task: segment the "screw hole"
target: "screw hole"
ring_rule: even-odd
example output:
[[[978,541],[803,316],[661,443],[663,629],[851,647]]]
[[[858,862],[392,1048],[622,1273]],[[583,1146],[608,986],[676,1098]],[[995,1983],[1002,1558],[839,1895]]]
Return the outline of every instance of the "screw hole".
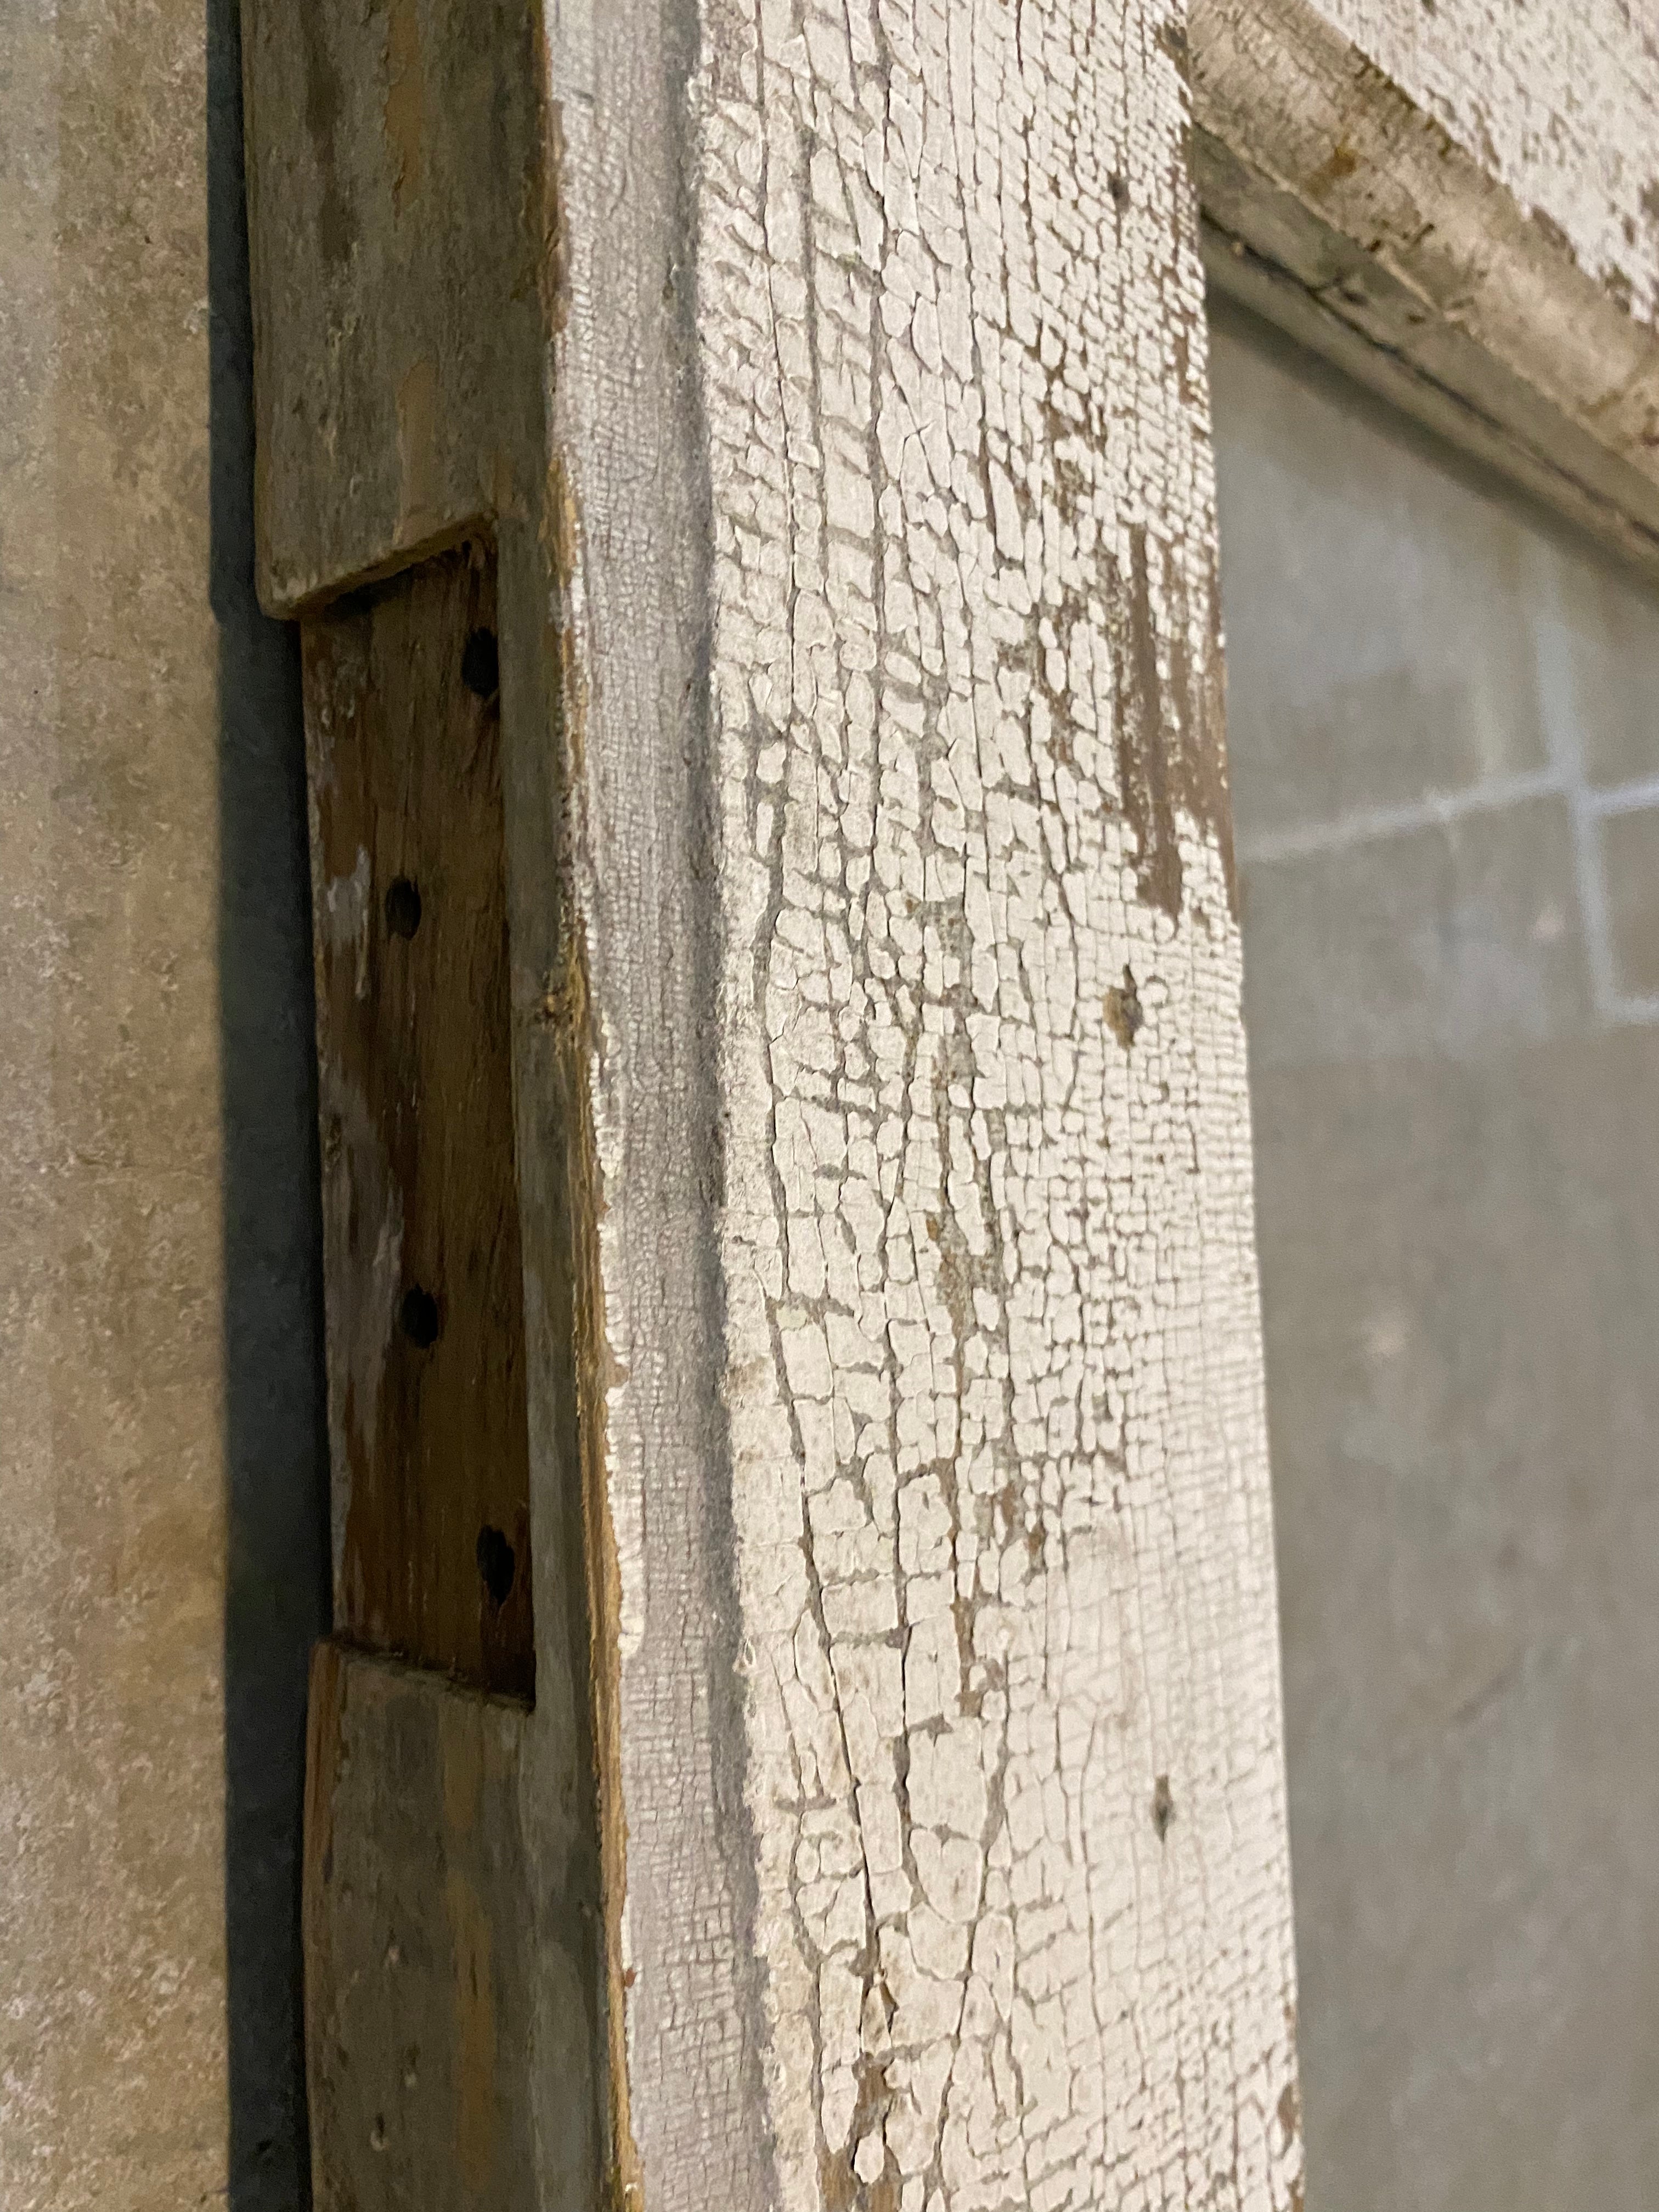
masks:
[[[512,1590],[516,1570],[515,1551],[501,1530],[488,1524],[479,1532],[476,1549],[477,1568],[491,1601],[498,1608],[505,1603]]]
[[[413,1286],[404,1294],[399,1311],[399,1324],[405,1336],[419,1349],[427,1350],[436,1341],[441,1327],[437,1300],[423,1288]]]
[[[1161,1775],[1157,1778],[1152,1807],[1152,1820],[1156,1833],[1160,1843],[1164,1841],[1176,1813],[1168,1775]]]
[[[386,927],[392,933],[404,939],[413,939],[421,921],[422,903],[419,889],[411,879],[399,875],[387,890],[385,904]]]
[[[480,700],[487,701],[494,696],[499,689],[499,658],[496,635],[489,629],[479,628],[470,634],[462,654],[461,672],[464,683]]]

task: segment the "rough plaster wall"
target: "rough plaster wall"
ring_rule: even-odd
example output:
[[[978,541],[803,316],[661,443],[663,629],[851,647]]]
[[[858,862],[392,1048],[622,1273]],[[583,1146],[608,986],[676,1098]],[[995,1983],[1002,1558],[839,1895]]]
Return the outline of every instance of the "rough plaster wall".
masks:
[[[7,379],[0,648],[4,667],[4,1185],[3,1656],[4,2027],[0,2030],[0,2194],[15,2207],[196,2204],[223,2175],[226,2125],[220,1644],[224,1522],[219,1478],[218,1189],[212,646],[206,587],[206,343],[201,262],[199,21],[30,12],[7,16],[3,233]],[[152,251],[125,269],[110,247],[107,164],[135,161],[132,250],[148,228]],[[101,131],[97,111],[124,76],[157,102],[148,143],[131,142],[136,111],[123,100]],[[113,529],[106,500],[119,478],[147,487]],[[159,366],[172,373],[167,390],[133,385]],[[167,97],[173,71],[198,94]]]
[[[698,254],[694,323],[710,463],[713,763],[718,779],[725,1378],[744,1689],[741,1765],[754,1835],[750,1942],[764,1968],[760,2036],[774,2203],[902,2208],[1295,2203],[1299,2172],[1271,1547],[1261,1407],[1244,1070],[1213,687],[1212,489],[1201,391],[1201,283],[1181,152],[1180,28],[1136,4],[1109,17],[1064,0],[1043,8],[709,9],[694,100]],[[688,1647],[651,1629],[679,1558],[659,1473],[629,1449],[612,1461],[623,1575],[623,1728],[659,1729]],[[634,2079],[647,2189],[664,2204],[698,2203],[728,2156],[720,2093],[670,2166],[653,2161],[667,2075]],[[630,1903],[635,2051],[662,1950],[662,1855],[657,1847]],[[607,1324],[632,1376],[626,1222],[610,1229]],[[652,1837],[679,1775],[629,1765],[629,1832]],[[608,1177],[624,1162],[610,1059],[596,1071]],[[636,1424],[627,1379],[612,1394],[614,1436]]]
[[[1659,314],[1659,29],[1643,0],[1317,0],[1321,10],[1540,218],[1564,234],[1583,265],[1647,320]]]
[[[235,55],[221,9],[161,0],[89,0],[0,10],[0,2200],[9,2212],[162,2212],[227,2201],[239,2212],[299,2204],[295,1880],[304,1654],[321,1587],[314,1540],[314,1338],[302,819],[289,657],[252,606]]]

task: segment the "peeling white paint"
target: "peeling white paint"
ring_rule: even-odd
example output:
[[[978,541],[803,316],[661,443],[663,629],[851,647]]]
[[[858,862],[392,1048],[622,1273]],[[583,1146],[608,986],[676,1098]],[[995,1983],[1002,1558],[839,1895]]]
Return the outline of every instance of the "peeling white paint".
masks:
[[[333,952],[349,947],[355,953],[355,996],[362,1002],[368,995],[369,894],[371,883],[370,860],[366,848],[360,844],[352,873],[329,878],[324,886],[321,905],[328,947]]]
[[[1139,524],[1169,551],[1149,611],[1159,680],[1202,665],[1212,492],[1199,395],[1202,291],[1180,162],[1184,93],[1138,8],[1116,35],[1072,0],[1044,5],[711,10],[706,24],[698,314],[714,495],[714,709],[723,813],[720,1077],[726,1129],[726,1367],[767,2031],[764,2075],[782,2205],[861,2201],[899,2212],[1174,2203],[1270,2208],[1297,2201],[1291,1945],[1237,932],[1214,837],[1182,819],[1176,917],[1139,895],[1139,843],[1115,752],[1127,653],[1121,604]],[[1127,1053],[1107,1018],[1127,965],[1146,1018]]]
[[[1514,0],[1435,0],[1435,5],[1400,5],[1398,0],[1316,0],[1321,12],[1445,126],[1453,137],[1526,207],[1540,211],[1568,240],[1583,267],[1615,289],[1645,320],[1659,314],[1659,17],[1626,0],[1576,0],[1576,4],[1516,5]]]

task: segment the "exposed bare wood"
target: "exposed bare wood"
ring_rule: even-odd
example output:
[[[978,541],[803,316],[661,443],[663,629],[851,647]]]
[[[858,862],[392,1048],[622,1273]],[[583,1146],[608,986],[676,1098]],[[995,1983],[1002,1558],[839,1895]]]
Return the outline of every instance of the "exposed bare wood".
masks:
[[[436,979],[449,1012],[425,1028],[374,1030],[374,1050],[410,1054],[422,1085],[442,1085],[453,1127],[482,1126],[482,1142],[395,1157],[429,1178],[445,1218],[414,1272],[478,1259],[480,1309],[496,1304],[497,1347],[521,1341],[522,1435],[505,1395],[468,1411],[485,1444],[483,1466],[440,1467],[475,1387],[506,1385],[483,1336],[443,1383],[461,1385],[428,1429],[425,1381],[453,1339],[453,1299],[428,1352],[398,1332],[403,1278],[365,1298],[368,1243],[329,1261],[369,1325],[363,1358],[382,1340],[423,1384],[391,1408],[417,1460],[413,1495],[378,1497],[367,1522],[337,1410],[335,1455],[353,1490],[337,1530],[343,1626],[477,1680],[528,1689],[531,1583],[534,1583],[534,1705],[520,1714],[513,1804],[526,1875],[477,1888],[493,1951],[523,1965],[526,2021],[497,2038],[497,2068],[524,2067],[539,2206],[588,2208],[620,2194],[628,2174],[613,1619],[589,1614],[608,1591],[603,1455],[609,1370],[594,1241],[600,1202],[587,1098],[597,1030],[579,987],[583,944],[571,917],[568,748],[580,747],[582,672],[567,670],[555,624],[562,520],[548,449],[545,374],[558,266],[540,9],[502,0],[397,0],[367,12],[246,0],[243,9],[257,355],[258,582],[264,601],[334,637],[345,692],[404,712],[423,683],[468,789],[446,792],[434,754],[419,787],[469,854],[445,901],[475,915],[455,967]],[[369,1731],[353,1757],[394,1763],[373,1787],[356,1769],[331,1815],[337,1840],[346,1803],[385,1886],[420,1890],[444,1810],[439,1767]],[[313,2057],[325,2096],[350,2101],[352,2074],[379,2060],[392,2027],[372,1923],[345,1914],[314,1960],[313,2024],[331,2004],[343,2029]],[[483,708],[455,687],[458,647],[491,617],[444,597],[457,546],[487,538],[495,549],[502,708],[497,761],[474,760]],[[398,939],[379,877],[362,912],[371,966],[419,951],[440,908],[385,831],[362,842],[374,868],[409,874],[422,896],[416,935]],[[318,2148],[319,2184],[366,2205],[381,2201],[385,2159],[356,2124],[332,2129]],[[477,1539],[493,1527],[513,1549],[514,1581],[500,1620],[491,1620]],[[368,1539],[388,1558],[439,1555],[429,1589],[362,1573]],[[437,1674],[406,1674],[398,1709],[463,1695]],[[341,947],[339,1012],[368,1024]],[[343,835],[324,877],[351,877],[358,849]],[[521,1340],[501,1301],[521,1261]],[[495,1183],[517,1156],[516,1225]],[[373,1156],[386,1095],[364,1089]],[[437,2007],[432,2033],[453,2043],[460,2016]],[[507,1820],[507,1796],[485,1794],[480,1820]],[[387,1194],[368,1173],[359,1200],[378,1205]],[[356,926],[349,886],[339,927]]]
[[[311,811],[335,1534],[336,1630],[348,1638],[492,1689],[532,1695],[534,1681],[523,1290],[514,1148],[494,556],[474,544],[332,605],[302,626]]]
[[[534,1962],[523,1935],[531,1920],[519,1790],[525,1710],[411,1670],[324,1643],[313,1657],[309,1710],[304,1906],[307,2075],[317,2212],[538,2212],[531,2080],[535,2060]]]
[[[538,9],[519,0],[394,0],[367,9],[244,0],[242,48],[249,118],[247,179],[256,348],[258,588],[270,611],[293,615],[336,591],[455,543],[483,517],[524,511],[530,495],[523,465],[540,447],[543,338],[538,276],[550,245],[540,186]]]

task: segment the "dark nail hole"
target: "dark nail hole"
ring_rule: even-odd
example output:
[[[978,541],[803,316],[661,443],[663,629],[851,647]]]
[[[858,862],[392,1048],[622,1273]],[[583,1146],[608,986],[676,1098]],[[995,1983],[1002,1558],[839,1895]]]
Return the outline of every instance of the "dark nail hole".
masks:
[[[1162,1842],[1174,1817],[1174,1806],[1168,1775],[1161,1775],[1157,1778],[1152,1808],[1153,1823],[1158,1839]]]
[[[1108,1023],[1117,1040],[1126,1051],[1131,1048],[1145,1021],[1145,1013],[1138,992],[1138,987],[1131,968],[1126,964],[1123,969],[1123,985],[1109,989],[1105,995],[1105,1012]]]
[[[419,927],[422,908],[421,895],[416,884],[408,878],[400,876],[394,880],[386,893],[385,908],[386,926],[392,933],[404,939],[412,939]]]
[[[516,1562],[514,1549],[501,1529],[487,1525],[480,1530],[476,1547],[476,1556],[478,1571],[493,1604],[498,1608],[505,1603],[512,1589],[515,1574]]]
[[[494,631],[483,628],[474,630],[467,639],[461,662],[462,680],[476,696],[485,702],[495,696],[499,687],[499,662],[497,640]]]
[[[404,1334],[416,1347],[423,1350],[430,1347],[437,1340],[441,1325],[437,1301],[428,1291],[415,1285],[405,1293],[399,1311],[399,1323]]]

